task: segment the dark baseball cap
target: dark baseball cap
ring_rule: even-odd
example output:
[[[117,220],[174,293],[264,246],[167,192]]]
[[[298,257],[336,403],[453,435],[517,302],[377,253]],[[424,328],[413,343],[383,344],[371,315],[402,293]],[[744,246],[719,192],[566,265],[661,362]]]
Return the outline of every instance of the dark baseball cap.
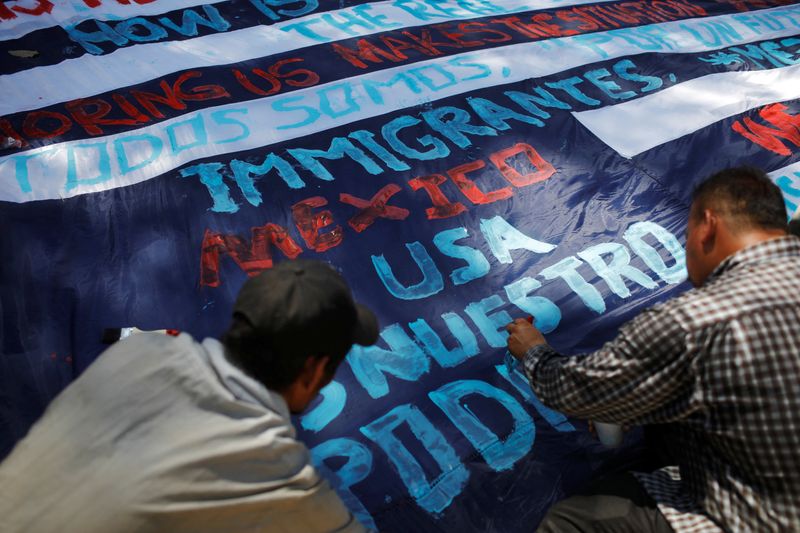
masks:
[[[376,316],[370,309],[354,301],[350,289],[344,279],[333,267],[322,261],[301,259],[284,261],[246,281],[239,293],[234,308],[234,314],[243,318],[252,326],[254,335],[277,353],[304,355],[326,354],[330,350],[357,344],[366,346],[374,344],[378,337],[378,324]]]

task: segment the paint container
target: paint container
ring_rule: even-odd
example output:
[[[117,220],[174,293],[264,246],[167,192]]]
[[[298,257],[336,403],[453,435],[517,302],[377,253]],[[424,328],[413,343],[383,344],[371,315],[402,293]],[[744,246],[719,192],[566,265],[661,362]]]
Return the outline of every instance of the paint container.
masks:
[[[598,438],[603,445],[609,448],[615,448],[621,445],[623,438],[623,432],[621,426],[614,424],[598,422],[594,422],[595,430]]]
[[[134,334],[146,332],[155,333],[162,333],[171,336],[178,336],[181,332],[175,329],[148,330],[144,330],[134,327],[124,327],[120,328],[107,328],[104,330],[100,341],[105,344],[113,344],[113,343],[126,338]]]

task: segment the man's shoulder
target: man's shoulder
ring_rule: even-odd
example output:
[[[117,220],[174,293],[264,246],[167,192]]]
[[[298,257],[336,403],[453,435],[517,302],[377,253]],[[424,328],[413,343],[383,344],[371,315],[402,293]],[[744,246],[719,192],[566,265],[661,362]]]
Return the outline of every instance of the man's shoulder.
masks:
[[[113,372],[119,367],[135,366],[142,370],[152,366],[164,367],[185,365],[203,352],[203,347],[191,335],[184,333],[177,336],[168,335],[158,332],[140,332],[132,335],[113,344],[90,365],[85,374],[96,372],[104,373]]]
[[[782,260],[755,266],[736,269],[725,273],[702,286],[691,289],[680,295],[656,306],[658,310],[678,322],[687,329],[697,329],[732,320],[755,313],[773,312],[785,308],[800,306],[800,262]]]
[[[181,333],[177,335],[171,335],[156,331],[145,331],[134,333],[110,346],[105,353],[128,352],[143,352],[152,353],[153,351],[186,352],[196,351],[200,349],[200,345],[192,336],[187,333]]]

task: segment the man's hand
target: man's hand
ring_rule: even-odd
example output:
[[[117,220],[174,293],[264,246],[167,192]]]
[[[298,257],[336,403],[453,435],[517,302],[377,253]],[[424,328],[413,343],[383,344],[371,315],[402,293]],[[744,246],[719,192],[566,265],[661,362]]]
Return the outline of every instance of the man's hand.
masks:
[[[507,342],[508,350],[516,359],[521,359],[530,348],[542,344],[546,344],[546,341],[541,332],[525,319],[520,318],[511,323],[506,326],[506,330],[510,333]]]

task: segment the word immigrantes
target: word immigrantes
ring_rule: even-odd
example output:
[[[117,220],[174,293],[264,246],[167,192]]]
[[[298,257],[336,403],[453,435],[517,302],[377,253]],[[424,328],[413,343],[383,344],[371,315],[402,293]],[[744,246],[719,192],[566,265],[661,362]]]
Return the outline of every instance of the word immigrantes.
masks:
[[[467,96],[465,103],[469,110],[454,106],[439,106],[415,115],[402,115],[385,123],[378,132],[356,130],[346,136],[332,138],[328,149],[289,148],[285,151],[296,163],[277,153],[270,152],[257,161],[233,159],[228,165],[216,162],[198,164],[180,170],[182,177],[196,177],[206,186],[213,201],[212,211],[236,213],[241,206],[232,199],[229,181],[237,188],[246,202],[254,206],[261,205],[263,199],[255,181],[274,171],[290,189],[302,189],[307,185],[296,168],[303,168],[321,180],[332,181],[336,178],[326,169],[322,161],[351,160],[371,175],[379,175],[386,171],[406,171],[411,168],[405,160],[432,161],[448,157],[452,152],[445,140],[461,150],[472,146],[474,137],[496,136],[501,132],[511,130],[513,123],[542,127],[553,116],[550,110],[568,111],[573,109],[573,104],[600,105],[600,101],[590,97],[579,88],[584,78],[572,77],[562,81],[550,82],[543,86],[536,86],[526,91],[504,91],[502,100]],[[663,81],[659,77],[636,74],[634,62],[623,60],[614,64],[612,69],[619,78],[635,85],[640,93],[647,93],[662,87]],[[638,94],[633,91],[624,91],[611,79],[612,73],[605,69],[597,69],[585,78],[617,99],[630,99]],[[427,134],[410,140],[403,130],[413,130],[423,123],[438,135]]]

